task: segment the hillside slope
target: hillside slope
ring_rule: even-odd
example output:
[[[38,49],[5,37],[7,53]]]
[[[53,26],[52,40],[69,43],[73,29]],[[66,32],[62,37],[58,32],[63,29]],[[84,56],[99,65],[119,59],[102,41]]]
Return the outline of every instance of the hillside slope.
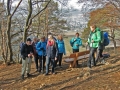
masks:
[[[115,55],[110,49],[109,52],[111,52],[111,57],[105,60],[107,60],[107,61],[105,65],[98,64],[96,67],[94,67],[90,70],[87,69],[86,64],[83,68],[83,65],[80,64],[83,62],[79,61],[80,66],[77,68],[68,68],[68,64],[67,64],[63,62],[63,68],[57,68],[56,70],[57,74],[56,75],[52,75],[44,76],[43,74],[39,74],[35,72],[35,66],[33,62],[32,65],[32,69],[31,74],[34,75],[30,78],[24,78],[26,79],[22,81],[20,78],[21,69],[21,65],[19,64],[14,64],[9,66],[1,65],[0,66],[0,89],[3,90],[119,90],[120,88],[120,54]],[[120,50],[119,48],[118,51]]]

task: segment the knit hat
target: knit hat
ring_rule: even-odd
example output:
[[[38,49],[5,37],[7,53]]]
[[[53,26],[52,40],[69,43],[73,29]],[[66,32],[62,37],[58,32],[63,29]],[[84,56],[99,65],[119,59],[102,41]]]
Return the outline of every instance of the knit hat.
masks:
[[[29,38],[27,38],[27,41],[33,41]]]

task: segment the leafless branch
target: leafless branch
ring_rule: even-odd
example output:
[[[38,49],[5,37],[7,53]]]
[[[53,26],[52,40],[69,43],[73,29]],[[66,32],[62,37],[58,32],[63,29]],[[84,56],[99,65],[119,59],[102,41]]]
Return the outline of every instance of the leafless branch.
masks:
[[[110,2],[113,6],[114,4],[114,6],[120,13],[120,8],[118,8],[118,6],[114,3],[111,1]]]
[[[37,1],[39,0],[35,1],[31,4],[34,5],[35,5],[40,2],[49,2],[47,1],[43,1],[45,0]]]
[[[49,4],[51,1],[52,0],[49,0],[46,6],[35,15],[30,19],[33,19],[34,18],[47,8]]]
[[[29,29],[30,28],[32,23],[32,19],[33,19],[37,16],[48,7],[48,6],[51,1],[52,0],[49,0],[46,6],[35,15],[29,20],[29,24],[27,24],[27,28]],[[27,23],[28,23],[28,22],[27,21]]]
[[[11,15],[11,17],[12,17],[20,5],[22,1],[23,0],[20,0],[18,4]]]

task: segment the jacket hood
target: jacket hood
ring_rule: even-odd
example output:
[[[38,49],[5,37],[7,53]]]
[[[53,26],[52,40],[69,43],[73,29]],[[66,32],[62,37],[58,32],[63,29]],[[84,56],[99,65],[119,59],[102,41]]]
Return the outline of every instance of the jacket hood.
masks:
[[[95,33],[97,31],[101,31],[100,28],[97,27],[95,30]],[[91,29],[90,32],[91,33],[92,33]]]
[[[95,30],[96,31],[100,31],[100,28],[97,27]]]

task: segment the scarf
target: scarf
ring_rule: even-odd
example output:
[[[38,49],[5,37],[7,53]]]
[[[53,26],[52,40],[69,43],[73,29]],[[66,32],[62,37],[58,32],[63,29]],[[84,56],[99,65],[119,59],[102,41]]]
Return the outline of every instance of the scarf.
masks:
[[[54,43],[56,42],[52,41],[49,40],[47,44],[49,45],[47,46],[52,46],[56,44]]]

